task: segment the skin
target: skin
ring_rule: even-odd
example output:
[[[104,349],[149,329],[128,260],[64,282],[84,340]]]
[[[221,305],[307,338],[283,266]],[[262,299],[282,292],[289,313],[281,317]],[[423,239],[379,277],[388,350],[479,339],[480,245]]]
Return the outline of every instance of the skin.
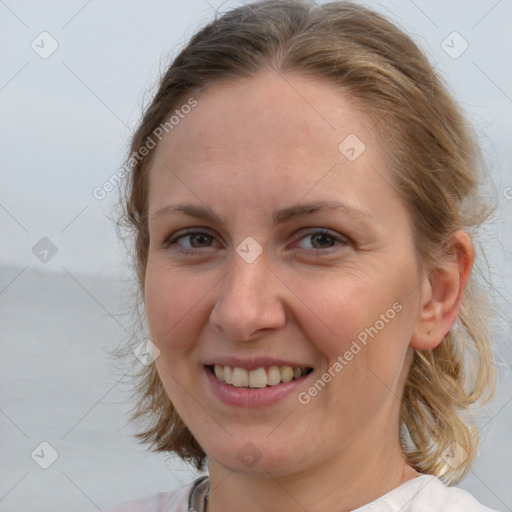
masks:
[[[374,120],[357,108],[355,101],[329,83],[293,74],[280,75],[265,69],[253,77],[235,82],[218,82],[197,97],[198,105],[158,145],[150,171],[149,198],[150,244],[145,283],[145,305],[152,339],[162,353],[155,361],[165,389],[187,426],[209,456],[208,466],[211,483],[209,511],[224,511],[353,510],[418,475],[405,461],[398,438],[400,397],[414,349],[434,348],[453,325],[474,257],[471,241],[462,230],[452,236],[452,262],[435,271],[425,268],[415,254],[409,213],[390,184],[393,180],[373,131]],[[223,403],[211,392],[203,364],[217,355],[242,357],[269,356],[305,363],[314,370],[300,390],[307,390],[350,346],[359,333],[370,326],[398,302],[403,308],[307,405],[300,404],[295,393],[273,406],[240,409]],[[273,225],[272,214],[278,209],[316,201],[342,201],[369,214],[361,218],[338,209],[310,213]],[[220,219],[206,220],[164,208],[177,202],[209,207]],[[349,134],[354,134],[367,146],[358,158],[350,162],[337,148]],[[262,253],[250,264],[236,253],[236,247],[250,235],[261,245]],[[249,468],[236,455],[250,441],[262,458]],[[194,228],[204,236],[180,236],[185,228]],[[318,236],[318,229],[329,229],[327,237]]]

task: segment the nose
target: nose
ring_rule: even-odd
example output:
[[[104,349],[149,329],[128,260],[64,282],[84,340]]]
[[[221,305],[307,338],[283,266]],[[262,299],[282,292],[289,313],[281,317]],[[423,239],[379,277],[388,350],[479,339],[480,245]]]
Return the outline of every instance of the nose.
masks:
[[[211,325],[227,339],[238,341],[250,341],[257,337],[266,329],[280,329],[286,324],[286,316],[280,293],[280,282],[268,266],[264,258],[260,257],[251,263],[246,262],[235,253],[232,267],[220,284],[220,288],[213,308],[210,314]]]

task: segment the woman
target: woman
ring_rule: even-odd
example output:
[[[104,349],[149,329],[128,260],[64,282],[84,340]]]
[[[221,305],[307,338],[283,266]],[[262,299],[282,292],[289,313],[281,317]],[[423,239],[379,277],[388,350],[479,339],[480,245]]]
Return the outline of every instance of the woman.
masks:
[[[238,510],[485,511],[469,493],[452,487],[467,473],[475,457],[478,436],[468,417],[470,406],[492,396],[494,375],[484,305],[471,273],[475,255],[471,235],[484,217],[477,200],[479,152],[458,107],[413,40],[378,14],[356,4],[268,0],[231,10],[197,33],[168,69],[132,140],[124,218],[135,234],[136,267],[156,360],[141,375],[136,417],[147,420],[139,437],[158,451],[176,453],[209,473],[179,491],[120,505],[114,511],[221,511]]]

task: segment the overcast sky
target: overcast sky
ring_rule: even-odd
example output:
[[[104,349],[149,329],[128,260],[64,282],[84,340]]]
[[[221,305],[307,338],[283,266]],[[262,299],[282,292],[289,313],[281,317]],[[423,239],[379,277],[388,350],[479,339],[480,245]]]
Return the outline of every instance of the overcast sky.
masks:
[[[0,136],[1,169],[0,188],[1,263],[61,272],[63,266],[75,273],[119,275],[124,265],[112,223],[107,216],[117,192],[109,192],[102,201],[93,197],[93,190],[103,185],[121,165],[129,135],[140,115],[143,98],[148,98],[160,71],[197,28],[211,19],[215,10],[223,11],[240,2],[214,0],[122,1],[45,1],[1,0],[0,5]],[[512,48],[512,0],[460,0],[456,1],[396,0],[387,2],[366,2],[391,16],[416,38],[445,77],[479,129],[500,196],[500,223],[495,225],[510,255],[510,224],[512,201],[505,198],[503,190],[512,185],[512,60],[509,53]],[[40,261],[33,253],[42,248],[47,251],[47,262]]]

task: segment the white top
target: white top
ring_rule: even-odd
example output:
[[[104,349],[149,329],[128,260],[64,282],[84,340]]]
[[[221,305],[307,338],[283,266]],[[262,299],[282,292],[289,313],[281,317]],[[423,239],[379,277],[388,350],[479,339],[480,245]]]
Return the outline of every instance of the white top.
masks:
[[[387,493],[376,500],[357,509],[352,512],[495,512],[479,503],[470,493],[461,489],[446,486],[436,477],[429,475],[421,475]],[[148,498],[131,501],[109,508],[105,512],[188,512],[189,494],[194,482],[191,483],[173,492],[162,492]]]

